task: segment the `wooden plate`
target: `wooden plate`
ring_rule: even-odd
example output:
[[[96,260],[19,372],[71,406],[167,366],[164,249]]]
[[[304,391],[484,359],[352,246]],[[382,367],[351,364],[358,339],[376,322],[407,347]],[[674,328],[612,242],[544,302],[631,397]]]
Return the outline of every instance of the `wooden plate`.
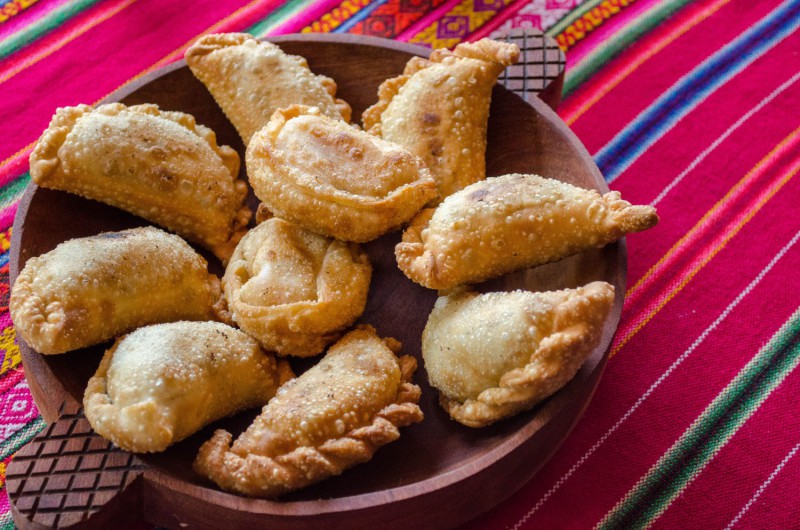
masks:
[[[420,336],[437,294],[410,282],[396,267],[392,250],[400,234],[391,234],[365,246],[375,268],[368,306],[361,321],[375,325],[380,334],[397,337],[404,345],[403,352],[421,359],[415,381],[422,386],[425,421],[403,430],[400,440],[380,449],[373,460],[332,479],[274,501],[249,499],[222,492],[190,469],[198,447],[220,425],[238,435],[257,413],[252,411],[218,423],[158,455],[133,457],[110,447],[89,432],[77,406],[107,344],[58,356],[40,356],[20,341],[24,366],[36,402],[50,426],[38,446],[17,459],[9,471],[9,491],[17,524],[24,527],[39,512],[38,524],[62,524],[99,512],[92,520],[108,522],[116,516],[137,517],[154,524],[176,528],[270,527],[295,528],[324,525],[327,529],[388,527],[445,528],[460,524],[498,504],[532,477],[566,437],[588,403],[603,371],[610,342],[617,326],[625,290],[626,253],[622,242],[536,269],[512,274],[480,286],[484,290],[545,290],[577,286],[600,278],[616,286],[616,301],[600,345],[569,384],[534,410],[479,431],[452,422],[437,403],[437,393],[429,387],[420,355]],[[498,175],[514,172],[536,173],[607,192],[607,186],[587,152],[557,116],[537,98],[523,99],[498,85],[494,90],[488,138],[487,174]],[[333,77],[339,85],[338,95],[354,106],[354,122],[375,99],[379,83],[399,73],[412,54],[426,55],[426,49],[385,40],[347,36],[306,35],[275,38],[287,52],[306,56],[313,71]],[[21,202],[14,228],[11,267],[12,279],[29,258],[48,251],[69,238],[146,224],[143,220],[110,207],[61,192],[30,186]],[[110,98],[130,104],[152,102],[164,109],[186,111],[216,131],[220,143],[233,146],[243,155],[242,142],[203,86],[181,62],[151,75]],[[24,495],[36,477],[43,492],[67,460],[63,456],[48,468],[43,460],[48,454],[62,455],[71,445],[76,455],[105,455],[92,472],[94,479],[72,478],[54,500],[30,502]],[[76,491],[85,493],[80,517],[70,507],[78,503]],[[110,471],[118,474],[108,489],[99,486]],[[76,460],[73,472],[86,467],[89,457]],[[207,254],[213,272],[222,273],[220,265]],[[69,427],[58,426],[69,419]]]

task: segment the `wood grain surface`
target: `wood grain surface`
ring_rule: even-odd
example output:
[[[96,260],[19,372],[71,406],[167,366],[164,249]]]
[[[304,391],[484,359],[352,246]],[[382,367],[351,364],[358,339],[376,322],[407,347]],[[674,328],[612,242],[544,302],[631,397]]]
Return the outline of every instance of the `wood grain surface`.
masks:
[[[624,241],[535,269],[514,273],[478,286],[485,291],[516,289],[546,290],[577,286],[600,278],[616,286],[616,301],[599,346],[569,385],[531,411],[479,431],[454,423],[437,404],[437,392],[429,387],[420,352],[420,336],[437,294],[411,282],[397,269],[392,250],[400,236],[395,232],[366,245],[375,271],[367,307],[360,321],[374,325],[382,336],[394,336],[404,344],[402,352],[421,359],[415,382],[422,387],[425,421],[402,430],[400,440],[379,450],[374,459],[339,476],[274,501],[243,498],[222,491],[190,469],[198,448],[218,426],[238,435],[258,413],[252,410],[214,424],[160,454],[131,457],[89,432],[79,409],[87,379],[94,373],[106,344],[61,355],[43,356],[20,343],[25,371],[37,405],[50,426],[9,465],[8,489],[17,525],[22,528],[67,527],[107,528],[113,517],[138,518],[168,528],[369,528],[451,528],[493,507],[529,480],[557,448],[585,409],[605,366],[607,351],[618,322],[625,290],[626,259]],[[535,97],[534,85],[522,87],[525,100],[499,85],[494,89],[488,135],[487,174],[535,173],[606,192],[605,182],[585,149],[545,103]],[[348,35],[298,35],[274,38],[287,52],[307,57],[312,71],[333,77],[339,86],[338,96],[352,104],[355,122],[376,97],[378,84],[398,74],[412,54],[426,55],[427,50],[403,43]],[[15,224],[11,258],[12,281],[29,258],[48,251],[70,238],[147,224],[144,220],[102,204],[30,185],[22,199]],[[130,104],[151,102],[164,109],[186,111],[216,132],[220,143],[245,151],[240,139],[208,93],[181,62],[138,81],[109,98]],[[561,80],[561,71],[532,61],[527,77],[543,79],[544,95],[554,107],[560,90],[547,89]],[[67,454],[65,449],[86,455],[58,473],[52,473]],[[223,267],[202,250],[217,275]],[[291,361],[299,372],[315,361]],[[555,45],[538,34],[545,51]],[[105,479],[109,487],[96,488]]]

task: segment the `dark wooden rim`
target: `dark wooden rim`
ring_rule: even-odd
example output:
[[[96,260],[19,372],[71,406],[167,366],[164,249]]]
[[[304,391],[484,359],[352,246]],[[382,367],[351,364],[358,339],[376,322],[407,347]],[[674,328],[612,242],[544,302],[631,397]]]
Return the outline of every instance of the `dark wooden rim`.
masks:
[[[356,511],[404,501],[445,489],[463,481],[472,479],[519,447],[564,409],[568,402],[556,395],[544,405],[537,416],[542,421],[530,421],[491,450],[474,458],[453,470],[412,484],[365,494],[331,499],[286,502],[247,498],[196,484],[188,483],[156,468],[148,469],[146,478],[178,494],[195,496],[226,510],[234,506],[255,513],[282,516],[304,516]],[[294,41],[355,44],[384,48],[422,56],[429,56],[430,50],[423,47],[381,38],[331,34],[300,34],[274,37],[267,40],[278,43]],[[607,362],[613,333],[605,334],[598,349],[604,352],[601,357],[593,356],[586,362],[595,364],[588,370],[579,372],[579,377],[583,374],[591,390],[560,441],[551,447],[546,457],[525,473],[532,475],[551,457],[581,417],[593,394]],[[591,160],[589,153],[565,123],[544,103],[532,95],[526,102],[556,128],[576,151]],[[118,101],[159,77],[186,66],[184,59],[143,76],[104,98],[101,103]],[[617,330],[626,288],[624,283],[627,264],[627,252],[624,239],[618,242],[619,259],[616,266],[622,280],[621,289],[616,294],[614,306],[609,317],[610,329]],[[30,183],[21,198],[13,226],[15,234],[21,230],[37,185]],[[20,247],[12,242],[10,253],[10,280],[12,285],[19,272]],[[603,193],[610,191],[598,168],[592,163],[590,168],[597,189]],[[21,344],[23,362],[25,366],[45,363],[35,358],[38,354]],[[61,389],[61,384],[49,370],[45,368],[46,377]],[[512,489],[501,494],[504,499],[516,491]]]

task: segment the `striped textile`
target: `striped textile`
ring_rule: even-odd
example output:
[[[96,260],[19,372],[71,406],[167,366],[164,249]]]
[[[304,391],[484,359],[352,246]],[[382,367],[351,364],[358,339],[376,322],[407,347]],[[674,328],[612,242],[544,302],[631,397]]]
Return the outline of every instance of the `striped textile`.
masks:
[[[296,32],[342,32],[381,36],[434,47],[449,46],[527,25],[547,30],[568,54],[565,96],[559,112],[587,147],[611,185],[630,201],[656,205],[663,222],[646,234],[630,236],[628,294],[606,372],[591,404],[569,438],[534,479],[500,505],[464,528],[793,528],[800,519],[800,506],[794,499],[800,474],[800,371],[800,217],[795,212],[800,187],[800,0],[232,0],[228,2],[132,0],[0,0],[0,126],[3,130],[0,157],[0,477],[11,455],[44,426],[27,389],[7,310],[10,228],[21,192],[29,180],[26,157],[57,106],[95,102],[131,80],[179,58],[198,34],[243,30],[258,36]],[[0,527],[12,527],[4,494],[0,498]]]

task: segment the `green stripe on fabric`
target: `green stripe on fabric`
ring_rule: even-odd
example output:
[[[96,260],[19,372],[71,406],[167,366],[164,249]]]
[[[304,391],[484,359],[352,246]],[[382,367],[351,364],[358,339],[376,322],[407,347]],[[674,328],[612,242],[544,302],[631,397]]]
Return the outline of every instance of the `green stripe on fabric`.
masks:
[[[100,1],[101,0],[75,0],[57,8],[21,31],[13,34],[0,42],[0,60],[12,54],[37,39],[45,35]]]
[[[0,530],[13,530],[15,527],[12,516],[10,511],[0,515]],[[6,491],[0,491],[0,494],[6,495]],[[5,488],[2,489],[5,490]]]
[[[0,460],[4,460],[13,454],[32,439],[45,428],[46,423],[42,417],[39,416],[28,423],[15,433],[1,443],[0,444]]]
[[[651,31],[666,19],[691,2],[691,0],[671,0],[656,4],[652,9],[633,21],[601,45],[584,60],[566,72],[563,97],[566,98],[607,63],[616,57],[629,45]]]
[[[261,39],[266,36],[273,27],[295,15],[308,5],[314,3],[314,0],[290,0],[278,9],[274,11],[264,19],[251,26],[243,31]]]
[[[3,207],[7,206],[9,201],[16,200],[23,191],[30,181],[30,176],[29,172],[25,172],[1,190],[0,191],[0,204]]]
[[[588,0],[569,12],[545,32],[549,36],[554,37],[564,31],[569,26],[588,12],[601,4],[606,0]]]
[[[737,375],[704,411],[681,437],[649,471],[607,515],[597,527],[602,529],[621,528],[646,528],[665,511],[674,500],[728,442],[743,424],[753,415],[769,396],[800,363],[800,307],[766,345]]]

